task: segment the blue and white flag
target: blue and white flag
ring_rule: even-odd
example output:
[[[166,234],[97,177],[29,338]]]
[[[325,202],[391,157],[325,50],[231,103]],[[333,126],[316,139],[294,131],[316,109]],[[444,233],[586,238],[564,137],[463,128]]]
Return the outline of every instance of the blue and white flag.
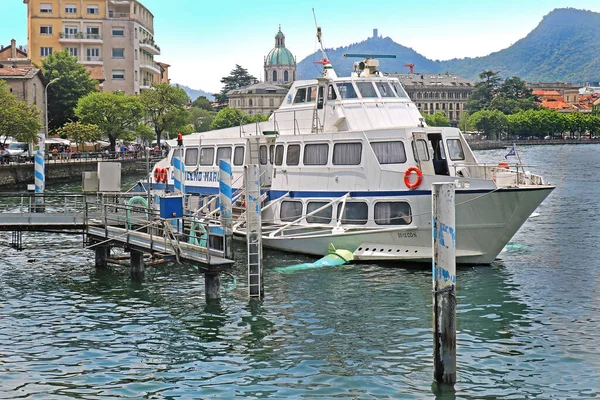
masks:
[[[506,159],[510,156],[516,156],[516,150],[514,144],[506,155],[505,154],[505,159]]]

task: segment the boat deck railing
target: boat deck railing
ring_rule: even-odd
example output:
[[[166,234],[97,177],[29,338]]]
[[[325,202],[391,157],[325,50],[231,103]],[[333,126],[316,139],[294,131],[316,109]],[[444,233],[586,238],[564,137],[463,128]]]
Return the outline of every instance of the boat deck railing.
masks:
[[[458,163],[453,165],[455,176],[467,178],[493,180],[500,187],[511,187],[525,185],[543,185],[545,184],[542,176],[530,172],[526,170],[529,166],[520,163],[514,164],[502,163],[498,164],[474,163]]]

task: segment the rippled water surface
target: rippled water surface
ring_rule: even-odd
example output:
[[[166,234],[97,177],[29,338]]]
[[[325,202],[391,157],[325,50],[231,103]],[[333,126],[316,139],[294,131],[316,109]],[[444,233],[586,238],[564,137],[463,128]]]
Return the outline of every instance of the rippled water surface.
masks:
[[[84,250],[79,236],[24,234],[25,249],[22,253],[7,247],[11,235],[1,234],[0,277],[0,398],[56,399],[141,398],[155,399],[242,398],[329,398],[362,399],[433,398],[432,381],[431,275],[429,270],[364,264],[285,274],[274,272],[274,267],[312,260],[302,256],[266,251],[265,300],[261,303],[247,302],[243,246],[237,247],[236,288],[230,279],[224,279],[225,292],[220,304],[205,304],[203,277],[190,267],[170,266],[149,269],[144,284],[131,284],[128,268],[94,269],[93,252]],[[437,396],[441,398],[590,398],[600,394],[600,268],[598,200],[600,196],[600,145],[523,147],[519,152],[524,161],[558,187],[510,242],[498,261],[490,267],[463,268],[458,271],[458,381],[455,393]],[[477,152],[479,159],[494,162],[503,158],[505,150]],[[55,191],[76,190],[72,185],[50,186]]]

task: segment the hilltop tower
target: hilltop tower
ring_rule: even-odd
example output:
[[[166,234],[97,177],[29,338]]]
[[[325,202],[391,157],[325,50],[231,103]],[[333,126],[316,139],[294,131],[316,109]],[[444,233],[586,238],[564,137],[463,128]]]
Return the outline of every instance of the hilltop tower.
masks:
[[[279,26],[279,30],[275,37],[275,46],[268,54],[265,58],[264,62],[265,82],[272,84],[291,84],[296,78],[296,59],[292,54],[285,46],[285,36],[281,30],[281,26]]]

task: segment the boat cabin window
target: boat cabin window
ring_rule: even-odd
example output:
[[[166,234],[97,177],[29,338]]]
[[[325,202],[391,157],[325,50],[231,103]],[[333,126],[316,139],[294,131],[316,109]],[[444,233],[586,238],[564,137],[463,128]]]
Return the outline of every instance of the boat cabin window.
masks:
[[[305,144],[304,148],[304,152],[303,161],[304,165],[326,165],[328,160],[329,145],[326,143],[321,144]]]
[[[279,166],[283,164],[284,146],[282,145],[278,145],[276,146],[275,155],[275,165]]]
[[[290,166],[294,166],[299,164],[300,156],[300,145],[298,144],[292,144],[288,145],[287,150],[286,165]]]
[[[448,154],[451,160],[455,161],[460,160],[465,160],[465,157],[462,145],[460,140],[458,139],[449,139],[446,141],[448,150]]]
[[[315,102],[317,95],[317,88],[316,86],[312,86],[314,87],[307,88],[307,102]]]
[[[265,145],[261,145],[259,149],[260,157],[260,164],[262,165],[266,165],[268,161],[268,153],[267,146]]]
[[[402,141],[387,141],[385,142],[372,142],[371,146],[380,164],[398,164],[405,163],[407,160],[404,144]]]
[[[392,82],[392,86],[398,97],[403,98],[407,98],[409,97],[406,92],[402,86],[399,82]]]
[[[275,145],[270,145],[269,148],[269,161],[271,165],[274,163],[275,147]]]
[[[374,219],[376,224],[381,225],[409,225],[412,221],[412,215],[410,205],[406,202],[379,202],[375,204],[374,211]]]
[[[359,98],[353,85],[352,82],[345,82],[343,83],[338,83],[337,86],[339,92],[342,99],[354,99]]]
[[[358,165],[361,163],[362,143],[338,143],[334,145],[333,158],[333,165]]]
[[[382,98],[391,97],[395,97],[395,93],[392,90],[390,86],[387,82],[376,82],[375,84]]]
[[[175,164],[175,158],[180,157],[182,153],[180,153],[179,148],[175,148],[173,151],[171,158],[171,166],[174,166]]]
[[[198,148],[187,148],[185,154],[185,161],[184,159],[185,166],[197,166],[198,162],[198,158],[199,150]]]
[[[307,223],[330,224],[332,217],[332,206],[330,205],[325,208],[306,218]],[[318,202],[308,202],[307,207],[307,215],[321,208],[326,206],[329,202]]]
[[[363,225],[367,223],[368,217],[368,207],[367,203],[361,202],[346,202],[343,215],[340,216],[343,204],[344,203],[339,203],[337,212],[338,220],[341,219],[341,224]]]
[[[298,88],[296,92],[296,94],[294,98],[293,104],[298,104],[307,102],[306,101],[306,96],[307,88]]]
[[[376,92],[372,82],[356,82],[356,84],[360,92],[362,98],[378,98],[378,96]]]
[[[231,154],[232,152],[231,147],[218,147],[217,150],[217,164],[219,160],[224,160],[228,162],[231,162]]]
[[[429,153],[426,141],[421,139],[419,140],[413,141],[412,145],[415,158],[416,161],[428,161],[429,159]]]
[[[282,201],[280,211],[280,220],[286,222],[292,222],[296,220],[302,216],[302,209],[303,205],[301,201]]]
[[[213,165],[214,161],[214,155],[215,149],[212,147],[202,147],[200,151],[200,165],[203,166],[208,166]]]
[[[328,90],[328,100],[335,100],[337,99],[337,95],[333,85],[329,85]]]
[[[244,164],[244,147],[242,146],[236,146],[234,150],[234,155],[233,164],[237,166],[240,166]]]

